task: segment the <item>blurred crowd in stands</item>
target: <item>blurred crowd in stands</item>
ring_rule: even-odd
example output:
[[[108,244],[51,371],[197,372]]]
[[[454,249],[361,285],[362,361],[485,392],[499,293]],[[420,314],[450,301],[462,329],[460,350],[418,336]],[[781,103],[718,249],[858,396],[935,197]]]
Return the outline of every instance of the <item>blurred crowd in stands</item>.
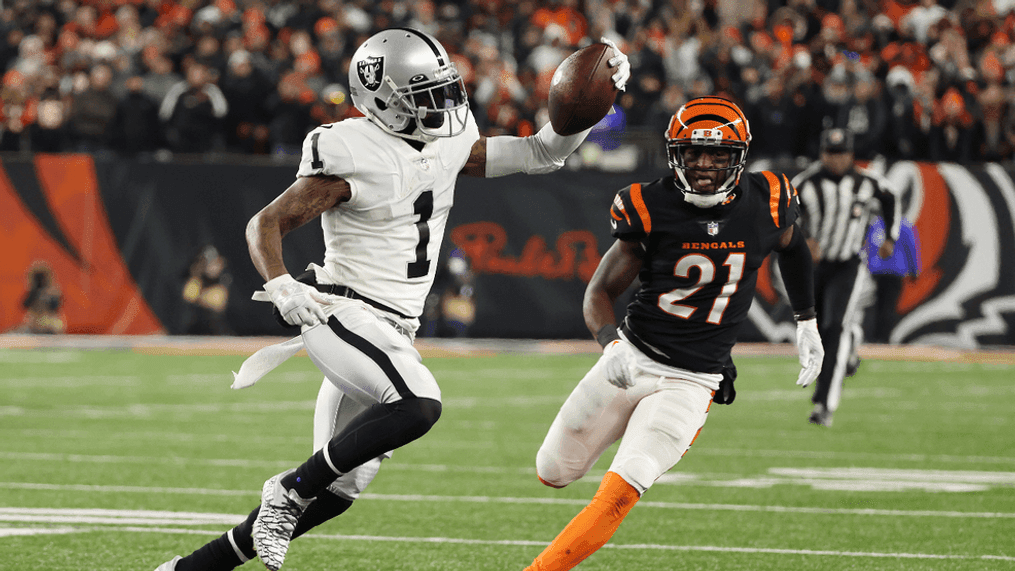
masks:
[[[298,155],[305,133],[314,126],[357,114],[347,95],[348,62],[356,46],[379,29],[403,25],[432,33],[448,48],[465,79],[482,133],[528,135],[546,121],[546,100],[551,73],[569,53],[603,36],[613,39],[631,58],[633,78],[619,100],[628,128],[662,133],[671,115],[690,97],[714,93],[737,100],[747,112],[755,138],[751,156],[816,157],[819,132],[834,125],[854,131],[857,157],[957,161],[1011,160],[1015,143],[1015,108],[1012,104],[1015,75],[1015,0],[398,0],[3,0],[0,11],[0,62],[3,66],[0,151],[144,153],[164,149],[177,153],[225,152]]]

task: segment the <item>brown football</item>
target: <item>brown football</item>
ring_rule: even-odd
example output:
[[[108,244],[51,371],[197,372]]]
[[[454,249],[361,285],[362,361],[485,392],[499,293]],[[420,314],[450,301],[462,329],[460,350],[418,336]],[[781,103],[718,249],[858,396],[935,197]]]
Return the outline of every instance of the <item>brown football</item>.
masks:
[[[576,52],[563,61],[556,70],[552,78],[548,98],[549,117],[553,130],[560,135],[571,135],[585,130],[595,125],[607,114],[614,102],[618,92],[611,77],[616,72],[609,66],[608,61],[613,55],[613,49],[602,43],[595,43]]]

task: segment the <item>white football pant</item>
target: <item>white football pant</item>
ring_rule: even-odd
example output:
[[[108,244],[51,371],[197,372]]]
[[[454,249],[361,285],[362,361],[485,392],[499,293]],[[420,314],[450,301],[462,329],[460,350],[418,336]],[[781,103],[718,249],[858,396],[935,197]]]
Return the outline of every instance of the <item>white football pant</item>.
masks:
[[[413,325],[356,300],[340,298],[335,303],[325,306],[325,312],[339,321],[337,325],[332,323],[303,328],[303,339],[310,358],[325,375],[315,406],[313,447],[315,452],[321,449],[354,418],[375,403],[393,402],[412,395],[440,400],[440,390],[433,375],[424,365],[409,336],[396,330],[395,325],[411,332]],[[343,474],[329,486],[328,490],[346,499],[355,500],[377,474],[382,460],[393,455],[390,451]]]
[[[374,308],[361,301],[328,295],[328,300],[336,300],[323,307],[330,320],[324,325],[304,326],[302,335],[308,355],[314,363],[343,394],[367,406],[395,401],[412,396],[441,401],[440,390],[431,372],[423,365],[421,356],[415,349],[409,336],[400,332],[396,326],[406,331],[414,331],[415,325],[398,317]]]
[[[637,357],[632,373],[634,385],[626,389],[617,388],[606,379],[604,357],[600,359],[584,377],[566,400],[553,422],[537,455],[537,474],[546,484],[562,488],[584,476],[608,447],[622,437],[621,444],[609,470],[615,472],[642,494],[662,475],[678,462],[703,426],[721,375],[696,373],[660,364],[632,347]]]

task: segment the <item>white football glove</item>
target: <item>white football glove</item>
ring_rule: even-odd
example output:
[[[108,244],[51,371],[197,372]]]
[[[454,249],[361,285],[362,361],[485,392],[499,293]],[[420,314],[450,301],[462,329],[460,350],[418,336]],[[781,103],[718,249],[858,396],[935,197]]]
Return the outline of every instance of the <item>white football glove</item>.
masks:
[[[616,88],[621,91],[625,91],[627,82],[631,76],[631,68],[628,56],[621,51],[612,40],[604,36],[599,40],[603,43],[609,46],[613,49],[615,56],[608,61],[609,66],[618,68],[616,72],[611,78],[614,82]]]
[[[614,340],[605,347],[601,358],[604,364],[604,370],[608,381],[615,386],[622,389],[626,389],[634,385],[631,373],[635,358],[629,344],[622,340]]]
[[[816,319],[808,319],[797,322],[797,343],[799,355],[799,362],[802,368],[796,384],[805,387],[812,383],[818,376],[821,370],[824,354],[822,343],[818,330]]]
[[[327,322],[327,318],[320,304],[325,302],[314,288],[308,285],[297,281],[289,274],[282,274],[265,283],[264,288],[286,322],[293,326],[322,324]]]

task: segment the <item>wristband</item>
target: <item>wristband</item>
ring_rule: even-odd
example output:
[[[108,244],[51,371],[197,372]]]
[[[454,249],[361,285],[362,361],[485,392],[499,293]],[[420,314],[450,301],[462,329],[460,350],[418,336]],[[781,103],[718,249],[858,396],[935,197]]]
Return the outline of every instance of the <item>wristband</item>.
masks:
[[[615,340],[619,340],[620,338],[616,325],[612,324],[607,324],[599,329],[596,334],[596,341],[604,348]]]
[[[808,320],[816,318],[816,312],[814,307],[810,307],[803,310],[794,313],[794,318],[796,322]]]

